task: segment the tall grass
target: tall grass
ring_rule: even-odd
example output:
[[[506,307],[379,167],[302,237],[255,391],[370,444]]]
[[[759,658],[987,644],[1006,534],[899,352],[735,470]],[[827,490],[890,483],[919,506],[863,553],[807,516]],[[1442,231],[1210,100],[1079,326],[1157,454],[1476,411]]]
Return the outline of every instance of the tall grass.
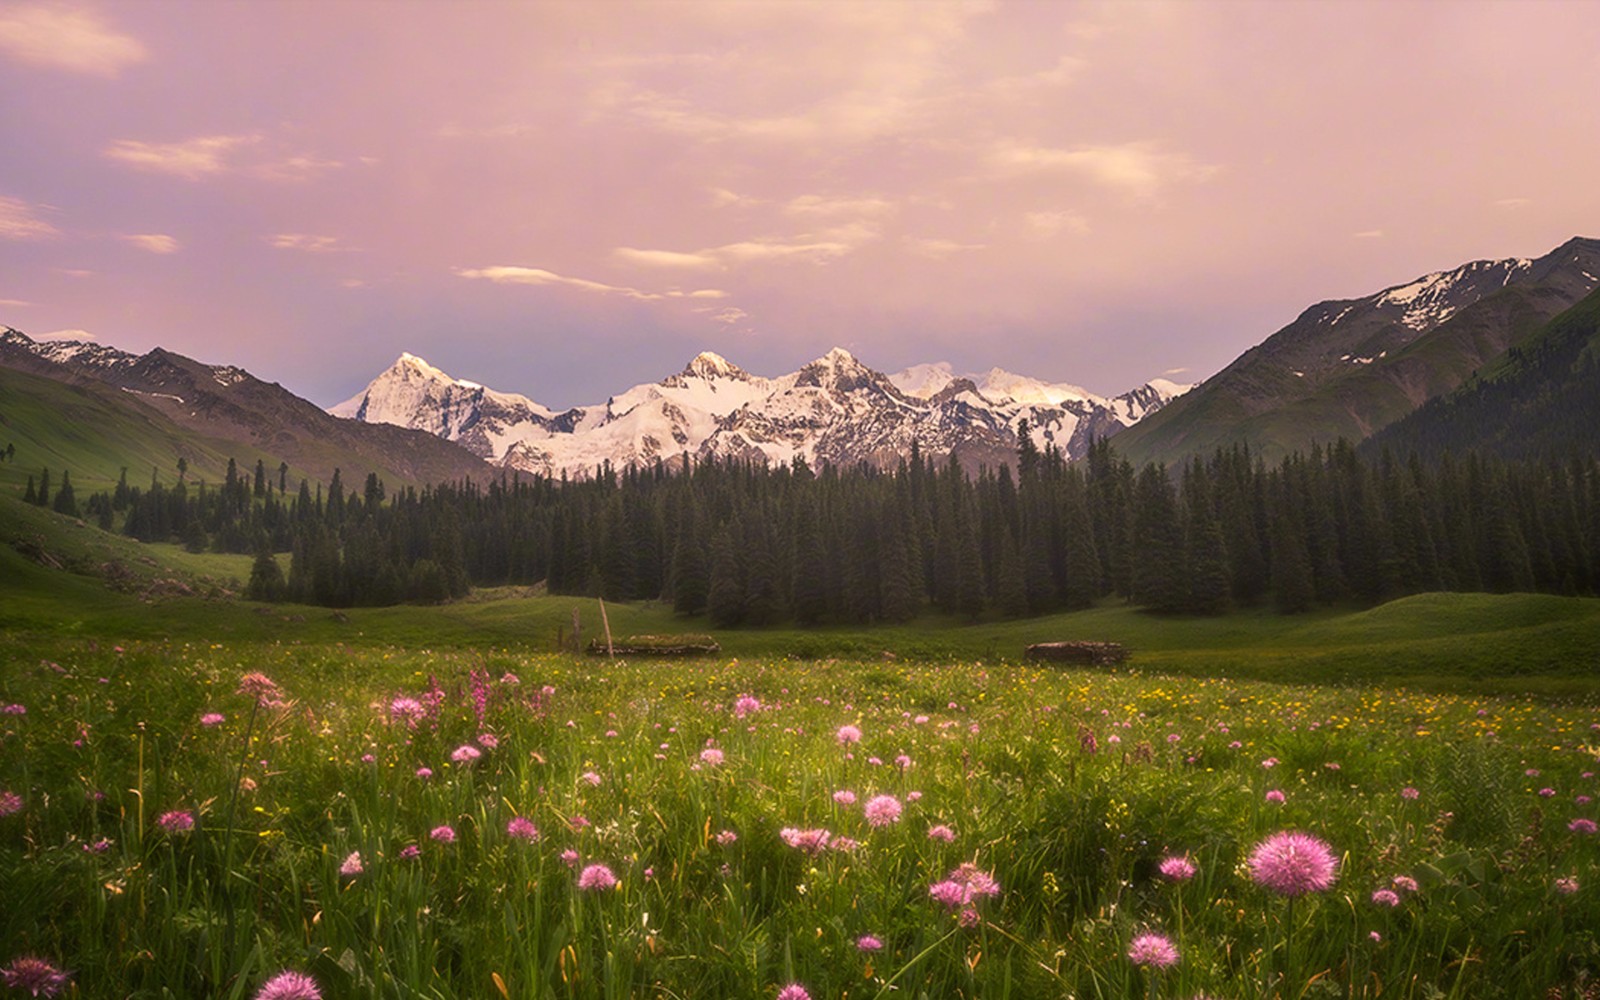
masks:
[[[1600,967],[1595,836],[1583,822],[1596,816],[1596,711],[1575,705],[1431,695],[1372,686],[1333,689],[963,663],[928,665],[743,659],[669,665],[464,651],[355,650],[329,645],[58,642],[38,659],[0,663],[0,725],[0,787],[23,800],[0,824],[0,965],[33,954],[70,971],[79,996],[249,997],[281,969],[311,973],[326,997],[773,997],[790,982],[819,997],[1247,997],[1270,987],[1283,996],[1522,997],[1590,988]],[[1330,843],[1340,860],[1335,885],[1287,904],[1253,881],[1243,862],[1260,839],[1293,828]],[[1134,967],[1126,950],[1145,931],[1171,938],[1182,958],[1166,971]],[[940,902],[930,886],[991,874],[1001,891]],[[281,703],[260,706],[237,685],[252,670],[275,678]],[[873,826],[863,804],[885,794],[902,807],[897,820]],[[583,868],[605,864],[618,878],[611,890],[579,889]],[[1192,860],[1194,877],[1174,882],[1157,870],[1173,854]],[[810,852],[784,831],[827,831],[828,847]],[[193,830],[169,833],[157,819],[176,810],[194,815]],[[520,816],[538,828],[536,841],[507,829]]]

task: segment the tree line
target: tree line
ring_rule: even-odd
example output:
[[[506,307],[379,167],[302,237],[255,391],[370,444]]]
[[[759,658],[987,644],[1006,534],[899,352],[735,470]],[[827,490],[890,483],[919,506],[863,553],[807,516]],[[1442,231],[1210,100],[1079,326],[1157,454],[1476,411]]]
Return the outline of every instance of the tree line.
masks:
[[[668,601],[680,614],[707,614],[714,626],[903,622],[929,611],[964,617],[1041,615],[1116,597],[1164,613],[1220,614],[1236,607],[1272,606],[1287,614],[1330,604],[1374,604],[1407,594],[1435,590],[1592,594],[1600,590],[1600,465],[1590,459],[1513,461],[1475,455],[1436,462],[1363,457],[1345,442],[1266,465],[1241,446],[1173,468],[1135,468],[1102,440],[1078,464],[1032,446],[1024,428],[1016,463],[970,476],[952,461],[934,461],[915,450],[894,469],[778,466],[723,459],[616,470],[604,466],[584,481],[509,475],[488,483],[458,482],[388,492],[374,473],[359,491],[346,489],[338,472],[329,483],[287,491],[284,467],[273,482],[259,462],[253,480],[231,465],[222,485],[163,483],[154,470],[148,489],[126,484],[89,498],[89,515],[144,541],[179,541],[193,549],[255,554],[249,596],[339,607],[447,600],[477,586],[545,584],[550,593]]]

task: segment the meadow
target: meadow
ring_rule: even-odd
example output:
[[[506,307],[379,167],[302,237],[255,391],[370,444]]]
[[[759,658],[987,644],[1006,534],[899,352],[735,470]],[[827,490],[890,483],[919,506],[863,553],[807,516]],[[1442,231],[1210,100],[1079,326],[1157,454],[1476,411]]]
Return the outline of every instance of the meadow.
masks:
[[[1600,966],[1595,876],[1600,713],[1587,698],[1448,693],[1371,682],[1307,685],[1174,674],[1142,666],[1116,672],[1063,670],[977,657],[894,661],[737,654],[686,663],[586,660],[508,645],[91,637],[13,631],[0,668],[1,979],[81,997],[783,997],[1513,997],[1593,995]],[[1288,851],[1261,847],[1289,830],[1302,834]],[[1382,617],[1363,628],[1381,642]]]

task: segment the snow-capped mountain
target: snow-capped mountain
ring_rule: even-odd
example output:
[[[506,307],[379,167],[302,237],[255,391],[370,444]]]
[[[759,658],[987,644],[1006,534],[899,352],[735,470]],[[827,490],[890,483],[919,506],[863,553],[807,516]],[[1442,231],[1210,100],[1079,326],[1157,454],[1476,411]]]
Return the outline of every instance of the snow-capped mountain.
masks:
[[[1083,454],[1091,440],[1131,425],[1189,388],[1159,379],[1117,397],[1103,398],[1071,385],[1048,383],[996,369],[984,375],[957,375],[948,364],[920,365],[890,377],[866,366],[847,351],[837,348],[795,372],[774,378],[753,375],[713,352],[700,353],[681,371],[658,382],[638,385],[599,404],[555,412],[528,398],[452,377],[407,352],[356,396],[330,409],[333,415],[420,429],[457,442],[497,465],[543,474],[584,477],[606,462],[617,468],[679,457],[731,456],[785,464],[799,457],[810,463],[891,465],[910,452],[913,441],[929,456],[955,455],[968,468],[1013,461],[1018,421],[1027,419],[1038,447],[1056,446],[1071,458]]]

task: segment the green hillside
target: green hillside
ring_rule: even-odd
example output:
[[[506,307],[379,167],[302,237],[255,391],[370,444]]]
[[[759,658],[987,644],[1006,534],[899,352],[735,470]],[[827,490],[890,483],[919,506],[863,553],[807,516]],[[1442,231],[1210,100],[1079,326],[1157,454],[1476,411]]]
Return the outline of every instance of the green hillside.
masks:
[[[1600,294],[1599,290],[1520,341],[1494,364],[1450,394],[1437,398],[1369,441],[1368,450],[1387,448],[1402,455],[1413,452],[1432,458],[1449,451],[1461,455],[1475,450],[1507,457],[1546,454],[1600,456]]]

